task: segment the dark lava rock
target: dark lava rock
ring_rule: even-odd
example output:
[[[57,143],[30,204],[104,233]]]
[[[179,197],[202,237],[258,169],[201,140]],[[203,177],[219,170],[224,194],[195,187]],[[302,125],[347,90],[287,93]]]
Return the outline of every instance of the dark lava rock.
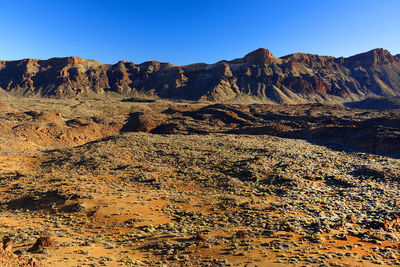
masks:
[[[75,204],[68,205],[59,210],[63,212],[68,212],[68,213],[72,212],[76,212],[85,211],[87,208],[85,204],[86,203],[73,203]]]

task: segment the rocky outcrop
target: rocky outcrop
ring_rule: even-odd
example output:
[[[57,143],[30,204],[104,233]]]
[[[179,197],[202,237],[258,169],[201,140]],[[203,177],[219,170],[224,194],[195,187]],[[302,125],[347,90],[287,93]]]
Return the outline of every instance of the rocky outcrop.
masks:
[[[269,50],[262,48],[260,48],[248,54],[244,57],[244,61],[249,64],[256,65],[261,65],[270,64],[277,60],[275,58]]]
[[[0,266],[8,267],[37,267],[41,266],[40,262],[39,260],[35,258],[31,258],[13,253],[12,251],[13,243],[12,239],[8,237],[4,237],[2,242],[0,245]]]
[[[348,66],[349,67],[375,67],[381,65],[389,65],[394,63],[398,63],[400,62],[399,58],[396,57],[390,54],[390,52],[381,48],[380,49],[376,49],[347,58],[344,60],[344,64]]]
[[[53,238],[49,236],[42,236],[38,238],[35,243],[29,250],[29,251],[34,252],[40,252],[44,250],[45,249],[55,248],[57,245],[57,244]]]
[[[49,97],[60,97],[102,95],[109,92],[126,95],[134,94],[139,92],[164,98],[225,102],[239,97],[255,97],[261,100],[279,103],[303,103],[312,102],[339,103],[363,99],[369,96],[400,96],[400,55],[392,56],[388,50],[378,49],[346,58],[339,58],[300,53],[296,53],[276,59],[269,50],[260,48],[238,59],[210,64],[201,63],[184,66],[175,66],[171,64],[152,61],[137,64],[121,61],[113,65],[103,64],[93,60],[86,60],[78,57],[54,58],[47,60],[26,59],[15,61],[0,61],[0,90],[19,95],[39,95]]]

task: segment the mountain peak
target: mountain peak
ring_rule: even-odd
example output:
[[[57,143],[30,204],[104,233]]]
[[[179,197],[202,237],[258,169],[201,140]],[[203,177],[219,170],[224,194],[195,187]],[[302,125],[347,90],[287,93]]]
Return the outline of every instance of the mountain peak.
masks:
[[[244,58],[244,60],[248,63],[256,65],[270,64],[271,63],[275,60],[275,58],[271,52],[267,49],[263,48],[260,48],[247,54]]]
[[[377,48],[366,52],[349,57],[345,59],[345,64],[350,66],[352,67],[365,66],[369,66],[386,65],[391,64],[395,62],[400,62],[397,58],[392,55],[389,51],[382,48]]]

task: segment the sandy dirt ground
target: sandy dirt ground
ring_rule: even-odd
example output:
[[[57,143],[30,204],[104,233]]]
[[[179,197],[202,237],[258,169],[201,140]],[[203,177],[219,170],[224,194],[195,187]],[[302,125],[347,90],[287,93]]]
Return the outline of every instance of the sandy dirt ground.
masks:
[[[323,144],[320,135],[304,133],[306,119],[311,116],[309,131],[327,124],[327,117],[338,126],[349,125],[344,117],[350,109],[330,106],[286,106],[279,108],[272,105],[248,106],[244,105],[214,106],[212,113],[207,103],[157,101],[148,103],[117,100],[64,100],[29,98],[3,98],[0,107],[1,154],[0,159],[0,239],[12,238],[14,257],[39,259],[42,266],[354,266],[399,265],[400,248],[399,189],[400,162],[395,152],[384,146],[362,146],[358,136],[351,136],[352,148],[346,149],[334,140],[331,133],[323,130],[330,142]],[[352,119],[354,129],[365,129],[364,121],[379,116],[372,111],[355,110]],[[40,236],[49,236],[57,244],[35,251],[29,250]],[[387,131],[394,131],[386,120],[398,120],[397,113],[385,116]],[[260,132],[268,121],[278,122]],[[382,143],[392,140],[386,135],[379,137]],[[311,113],[300,121],[300,112]],[[375,144],[371,133],[368,142]]]

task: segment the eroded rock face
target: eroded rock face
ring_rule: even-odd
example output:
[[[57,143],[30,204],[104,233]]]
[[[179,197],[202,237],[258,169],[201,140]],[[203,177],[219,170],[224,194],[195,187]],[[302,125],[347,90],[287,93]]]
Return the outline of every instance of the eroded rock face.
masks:
[[[361,67],[366,66],[375,67],[381,65],[389,65],[395,63],[399,63],[400,61],[399,59],[394,56],[390,54],[390,52],[381,48],[380,49],[376,49],[347,58],[344,62],[347,65],[353,67]]]
[[[269,50],[262,48],[261,48],[251,52],[244,57],[245,62],[249,64],[259,65],[268,64],[272,63],[272,62],[276,61],[275,57],[273,55]]]
[[[12,252],[13,242],[11,238],[7,237],[3,239],[2,244],[0,244],[0,266],[7,266],[14,267],[12,266],[27,267],[37,267],[41,266],[40,262],[38,259],[34,258],[29,258],[21,255],[17,255]]]
[[[26,59],[15,61],[0,61],[0,89],[16,94],[64,97],[80,95],[101,95],[108,91],[124,94],[139,92],[154,94],[162,98],[213,101],[223,102],[239,96],[250,96],[278,103],[339,102],[351,99],[363,99],[368,93],[380,96],[400,96],[400,55],[392,56],[388,50],[376,49],[346,58],[339,58],[300,53],[296,53],[276,59],[269,50],[260,48],[241,58],[230,61],[221,61],[214,64],[195,64],[184,66],[175,66],[171,64],[152,61],[137,64],[121,61],[113,65],[109,65],[76,57],[54,58],[47,60]]]

